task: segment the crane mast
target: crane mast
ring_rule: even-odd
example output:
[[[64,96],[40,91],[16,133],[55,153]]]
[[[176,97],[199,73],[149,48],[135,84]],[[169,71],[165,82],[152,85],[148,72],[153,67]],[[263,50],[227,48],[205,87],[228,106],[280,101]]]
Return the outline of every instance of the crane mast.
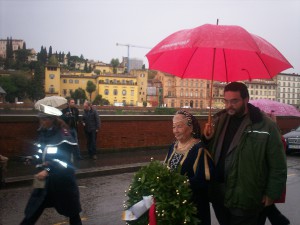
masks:
[[[129,71],[127,71],[129,74],[130,70],[130,48],[132,47],[137,48],[141,48],[152,49],[149,47],[141,46],[129,44],[124,44],[116,43],[117,46],[123,46],[127,47],[127,61],[128,59],[127,66],[127,70]]]

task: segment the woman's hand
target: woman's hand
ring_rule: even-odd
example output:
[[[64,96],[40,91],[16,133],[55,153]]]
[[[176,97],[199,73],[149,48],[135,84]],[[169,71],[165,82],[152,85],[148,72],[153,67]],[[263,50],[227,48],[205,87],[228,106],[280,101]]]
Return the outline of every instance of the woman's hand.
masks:
[[[39,180],[45,180],[48,175],[48,172],[46,170],[42,170],[42,171],[36,174],[35,177]]]

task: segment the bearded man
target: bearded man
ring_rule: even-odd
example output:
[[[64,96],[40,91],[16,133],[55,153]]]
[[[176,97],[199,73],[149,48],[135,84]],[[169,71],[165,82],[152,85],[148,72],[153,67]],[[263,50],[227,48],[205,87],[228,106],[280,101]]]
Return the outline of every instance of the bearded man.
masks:
[[[217,219],[221,225],[257,225],[258,217],[263,208],[272,204],[274,200],[279,198],[286,184],[287,172],[286,158],[284,152],[280,134],[276,124],[265,114],[258,108],[249,103],[249,93],[246,85],[239,82],[232,82],[225,86],[224,91],[224,99],[225,109],[215,115],[213,126],[206,124],[204,131],[204,140],[207,144],[216,165],[215,176],[215,180],[210,188],[211,196],[211,200]]]

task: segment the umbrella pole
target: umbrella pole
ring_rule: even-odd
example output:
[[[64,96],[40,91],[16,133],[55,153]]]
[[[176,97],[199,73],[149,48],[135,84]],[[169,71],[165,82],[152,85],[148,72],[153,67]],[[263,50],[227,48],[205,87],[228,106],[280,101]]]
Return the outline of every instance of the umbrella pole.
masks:
[[[212,106],[212,102],[213,92],[213,88],[214,72],[215,60],[215,56],[216,48],[214,48],[213,57],[212,72],[211,78],[210,93],[209,108],[209,110],[208,123],[211,128],[211,122]]]

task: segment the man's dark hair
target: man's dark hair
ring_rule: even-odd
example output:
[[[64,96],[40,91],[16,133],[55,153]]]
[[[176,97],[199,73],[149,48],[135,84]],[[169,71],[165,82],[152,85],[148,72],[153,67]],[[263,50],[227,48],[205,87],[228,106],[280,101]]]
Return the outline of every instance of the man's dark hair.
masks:
[[[228,84],[227,84],[224,89],[224,93],[228,91],[239,92],[240,92],[240,94],[243,100],[244,99],[248,97],[249,99],[249,94],[247,86],[243,83],[239,82],[232,82]]]

